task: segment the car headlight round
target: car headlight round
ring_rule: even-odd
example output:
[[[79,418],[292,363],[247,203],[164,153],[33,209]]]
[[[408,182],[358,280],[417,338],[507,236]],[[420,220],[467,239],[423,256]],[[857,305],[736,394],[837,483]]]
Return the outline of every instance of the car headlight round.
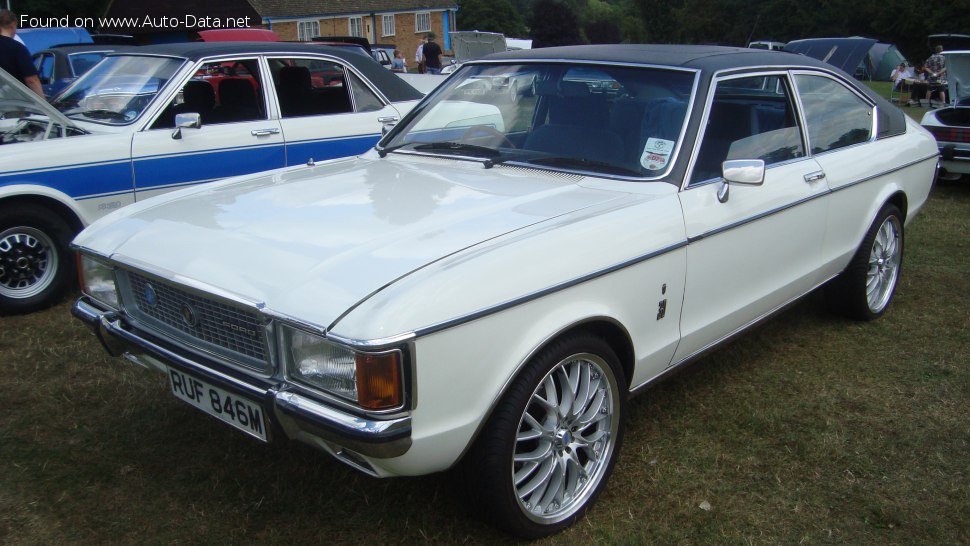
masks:
[[[79,254],[78,265],[79,280],[82,292],[98,302],[115,309],[120,309],[120,302],[113,267],[102,261],[85,254]]]
[[[381,410],[397,408],[404,403],[401,352],[396,350],[375,353],[359,352],[333,343],[318,335],[284,325],[281,329],[283,355],[288,377],[298,382],[348,400],[366,409]]]

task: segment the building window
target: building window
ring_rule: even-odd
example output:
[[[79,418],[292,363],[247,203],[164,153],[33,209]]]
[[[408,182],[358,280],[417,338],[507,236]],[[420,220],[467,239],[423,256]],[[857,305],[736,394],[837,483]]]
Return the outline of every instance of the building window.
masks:
[[[314,20],[310,21],[298,21],[298,41],[310,41],[312,38],[320,35],[319,28],[319,20]]]
[[[431,21],[430,12],[425,12],[421,13],[416,13],[415,30],[416,33],[425,32],[431,31]]]
[[[364,37],[362,18],[360,17],[350,17],[349,20],[349,35],[357,37]]]
[[[382,15],[382,36],[395,36],[395,15]]]

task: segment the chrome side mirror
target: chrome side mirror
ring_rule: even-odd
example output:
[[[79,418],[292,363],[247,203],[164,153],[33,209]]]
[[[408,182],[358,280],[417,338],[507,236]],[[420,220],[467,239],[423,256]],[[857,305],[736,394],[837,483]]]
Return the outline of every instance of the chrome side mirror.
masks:
[[[392,129],[396,126],[397,122],[395,121],[393,122],[386,122],[382,124],[381,132],[382,136],[386,135]]]
[[[198,129],[202,126],[200,113],[181,113],[175,115],[175,125],[176,127],[172,134],[172,138],[177,140],[182,138],[182,129],[185,128]]]
[[[729,185],[757,186],[762,185],[764,181],[765,171],[765,164],[763,160],[759,159],[751,160],[729,160],[722,163],[722,181],[717,194],[719,202],[723,203],[727,201],[729,196]]]

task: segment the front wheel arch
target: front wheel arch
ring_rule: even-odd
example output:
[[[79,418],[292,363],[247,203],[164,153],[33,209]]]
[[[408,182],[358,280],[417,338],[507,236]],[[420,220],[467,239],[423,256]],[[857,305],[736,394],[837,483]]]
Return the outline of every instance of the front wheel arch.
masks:
[[[45,198],[31,196],[0,199],[0,282],[0,314],[16,314],[33,312],[57,303],[66,291],[75,284],[75,263],[69,247],[71,241],[82,226],[80,219],[64,206]]]
[[[477,514],[496,526],[523,538],[537,538],[558,532],[574,522],[585,513],[605,486],[620,452],[628,391],[628,380],[615,350],[603,339],[590,331],[580,328],[566,332],[543,345],[518,372],[489,417],[459,467],[464,483],[472,487],[475,493],[466,497]],[[543,492],[536,493],[545,499],[542,515],[532,513],[534,497],[524,497],[521,488],[544,473],[542,469],[517,467],[520,455],[529,456],[534,448],[542,452],[552,467],[542,480],[552,493],[559,488],[577,495],[571,498],[566,492],[562,506]],[[555,428],[566,432],[544,432],[542,437],[522,437],[525,420],[537,407],[540,412],[551,412],[531,423],[547,422],[549,415],[560,415]],[[559,393],[557,410],[536,402],[537,393],[545,393],[547,401],[550,388]],[[575,384],[566,380],[566,369],[576,372]],[[580,447],[573,453],[568,446],[573,440]],[[575,396],[562,394],[568,389],[575,390]],[[522,442],[541,442],[523,448]],[[589,422],[590,416],[605,414]],[[583,373],[589,384],[584,388]],[[555,372],[557,379],[549,379]]]

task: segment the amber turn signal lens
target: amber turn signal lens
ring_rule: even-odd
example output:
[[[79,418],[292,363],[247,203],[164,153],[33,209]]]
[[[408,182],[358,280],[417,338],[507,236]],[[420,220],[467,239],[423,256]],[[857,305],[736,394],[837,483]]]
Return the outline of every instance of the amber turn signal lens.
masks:
[[[356,353],[356,378],[358,393],[358,404],[366,409],[377,410],[394,408],[403,404],[403,393],[400,360],[400,353],[394,352],[378,355]]]

